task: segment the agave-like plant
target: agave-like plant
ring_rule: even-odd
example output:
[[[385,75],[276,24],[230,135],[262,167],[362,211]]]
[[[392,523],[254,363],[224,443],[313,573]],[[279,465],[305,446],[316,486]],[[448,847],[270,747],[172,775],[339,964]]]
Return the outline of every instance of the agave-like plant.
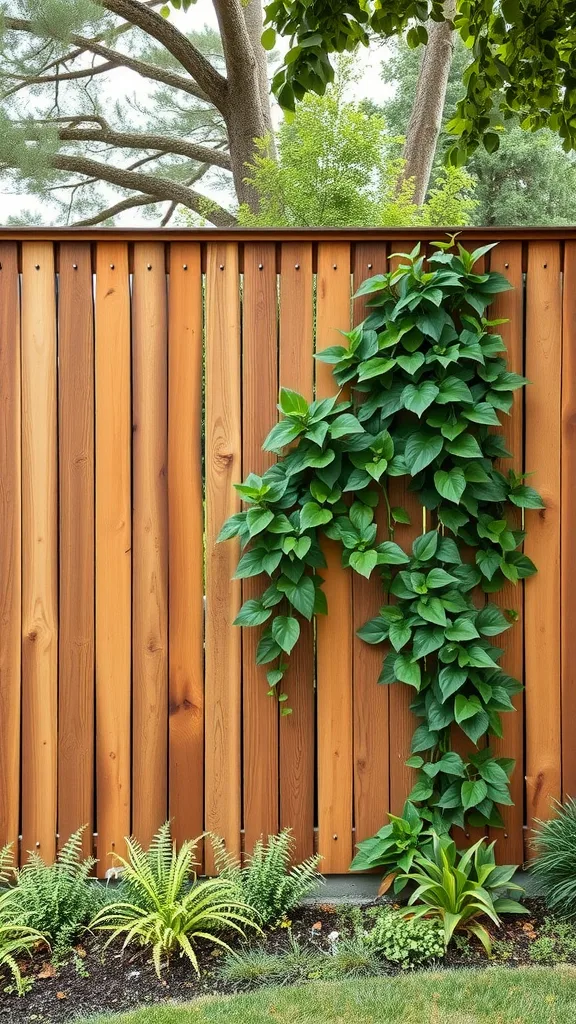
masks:
[[[151,946],[156,973],[160,977],[162,956],[168,957],[176,950],[189,959],[195,970],[200,973],[194,945],[200,939],[230,949],[219,933],[232,929],[244,936],[243,926],[258,928],[253,910],[238,898],[237,889],[231,881],[219,878],[198,882],[193,869],[195,852],[198,840],[187,840],[178,851],[171,837],[170,822],[166,823],[158,830],[147,852],[134,837],[126,838],[128,859],[118,857],[121,866],[120,899],[102,908],[92,922],[91,928],[112,932],[106,944],[124,935],[123,949],[133,942]]]
[[[460,855],[453,840],[447,836],[434,834],[430,854],[416,853],[412,870],[400,876],[405,882],[415,883],[417,887],[410,897],[404,913],[413,918],[439,918],[443,925],[444,941],[447,947],[456,931],[474,935],[479,939],[487,953],[491,955],[491,940],[488,931],[479,919],[486,916],[499,927],[501,913],[528,913],[520,903],[507,897],[506,892],[513,890],[523,892],[522,887],[511,881],[517,866],[511,865],[496,865],[494,855],[494,842],[488,845],[481,839]]]

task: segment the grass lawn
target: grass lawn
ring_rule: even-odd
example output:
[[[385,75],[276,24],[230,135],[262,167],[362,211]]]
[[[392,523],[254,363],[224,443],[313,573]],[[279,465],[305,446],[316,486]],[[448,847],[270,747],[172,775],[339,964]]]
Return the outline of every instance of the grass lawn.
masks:
[[[420,972],[398,977],[330,983],[316,983],[297,988],[263,989],[254,993],[234,997],[202,999],[191,1005],[167,1005],[146,1008],[126,1014],[91,1018],[89,1024],[247,1024],[352,1024],[464,1024],[574,1024],[576,1020],[576,969],[564,968],[528,968],[515,970],[497,968],[475,971]]]

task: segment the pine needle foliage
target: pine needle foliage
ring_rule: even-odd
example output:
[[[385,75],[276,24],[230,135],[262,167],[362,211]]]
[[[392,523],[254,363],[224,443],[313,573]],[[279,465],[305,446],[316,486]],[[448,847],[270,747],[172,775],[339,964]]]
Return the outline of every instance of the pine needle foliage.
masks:
[[[201,939],[227,949],[228,945],[220,936],[222,932],[235,931],[244,937],[244,927],[257,927],[253,909],[239,897],[238,890],[231,880],[222,877],[198,882],[193,869],[197,840],[187,840],[178,851],[172,839],[170,823],[166,822],[157,832],[146,851],[134,837],[126,838],[128,859],[118,857],[122,870],[118,900],[102,908],[90,927],[111,933],[106,945],[117,939],[124,938],[124,948],[133,943],[151,947],[153,961],[157,975],[161,974],[163,956],[167,959],[175,952],[188,958],[198,974],[199,966],[194,946]]]
[[[532,842],[534,857],[531,867],[532,873],[536,880],[539,892],[550,909],[564,917],[571,918],[576,917],[576,800],[569,796],[564,803],[556,805],[556,814],[551,820],[538,822]]]
[[[12,892],[12,904],[18,924],[25,924],[46,938],[52,946],[55,960],[67,952],[84,927],[88,924],[102,904],[103,893],[96,883],[90,881],[89,877],[96,862],[94,858],[82,858],[82,840],[85,826],[73,833],[58,853],[56,861],[52,864],[46,864],[40,855],[35,852],[29,853],[28,862],[21,868],[12,869],[15,886]],[[0,878],[7,879],[9,874],[9,859],[5,850],[0,855]]]
[[[290,829],[285,829],[276,835],[269,835],[266,843],[262,838],[257,841],[245,866],[241,867],[240,862],[227,851],[222,840],[211,834],[215,857],[216,869],[221,877],[230,879],[237,888],[244,902],[255,910],[263,924],[273,923],[284,917],[297,906],[324,880],[318,869],[322,857],[315,855],[298,864],[290,866],[294,847],[294,840]]]

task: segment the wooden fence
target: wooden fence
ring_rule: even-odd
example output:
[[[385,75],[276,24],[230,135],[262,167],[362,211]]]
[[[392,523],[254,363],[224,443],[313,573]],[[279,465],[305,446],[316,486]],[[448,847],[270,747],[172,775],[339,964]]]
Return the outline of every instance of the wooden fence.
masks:
[[[329,367],[313,364],[312,351],[331,344],[363,311],[350,301],[354,286],[387,266],[387,255],[416,241],[414,232],[56,231],[0,231],[0,844],[9,841],[50,858],[68,833],[87,822],[86,849],[96,848],[102,873],[131,830],[145,843],[169,814],[179,839],[212,829],[224,836],[231,850],[249,849],[260,834],[292,826],[300,858],[319,848],[327,873],[347,871],[354,844],[400,810],[411,779],[404,762],[412,730],[408,688],[376,686],[382,652],[355,639],[354,630],[380,606],[379,585],[342,571],[337,545],[326,543],[329,616],[306,628],[287,681],[294,714],[281,720],[254,659],[255,632],[231,626],[242,600],[252,593],[253,581],[231,582],[237,558],[234,543],[214,545],[221,523],[239,507],[232,483],[270,463],[260,444],[275,418],[279,382],[310,396],[334,391]],[[576,230],[481,230],[466,232],[466,244],[499,239],[489,263],[508,277],[515,289],[499,298],[494,314],[510,318],[503,330],[512,367],[533,381],[516,403],[507,427],[515,467],[530,469],[548,507],[531,514],[525,550],[540,568],[538,577],[497,597],[503,606],[518,608],[521,623],[507,634],[506,669],[527,683],[516,714],[506,715],[502,751],[517,758],[513,797],[499,841],[501,859],[521,861],[529,821],[548,814],[552,798],[576,793],[576,586]],[[393,504],[410,506],[415,526],[398,528],[400,544],[422,530],[421,510],[401,479],[393,479]]]

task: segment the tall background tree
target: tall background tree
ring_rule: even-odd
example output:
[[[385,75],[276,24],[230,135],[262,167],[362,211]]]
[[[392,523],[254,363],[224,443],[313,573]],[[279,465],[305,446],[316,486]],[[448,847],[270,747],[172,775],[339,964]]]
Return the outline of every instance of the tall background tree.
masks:
[[[518,117],[508,119],[499,135],[500,145],[494,153],[488,153],[482,146],[469,156],[465,166],[475,181],[474,196],[476,205],[471,215],[473,224],[570,224],[576,221],[576,161],[573,153],[564,152],[557,134],[546,128],[533,132],[522,130]],[[418,104],[418,94],[422,79],[421,50],[410,48],[402,37],[392,45],[391,52],[381,64],[382,79],[392,96],[382,103],[364,102],[365,111],[383,115],[390,136],[402,136]],[[465,91],[464,74],[471,55],[457,35],[448,77],[441,128],[435,150],[431,174],[433,179],[443,165],[445,153],[453,140],[445,129]],[[399,145],[395,153],[402,152]]]
[[[192,15],[175,22],[174,13],[157,0],[5,0],[0,13],[0,67],[2,102],[0,110],[0,168],[12,175],[15,186],[58,199],[69,219],[96,224],[123,210],[159,204],[166,219],[178,204],[218,226],[236,222],[232,211],[214,198],[216,189],[231,180],[236,200],[255,210],[259,199],[244,170],[255,154],[255,138],[270,137],[271,125],[266,53],[261,43],[262,21],[261,0],[212,0],[220,31],[186,31]],[[128,91],[120,72],[132,72],[135,87]]]

